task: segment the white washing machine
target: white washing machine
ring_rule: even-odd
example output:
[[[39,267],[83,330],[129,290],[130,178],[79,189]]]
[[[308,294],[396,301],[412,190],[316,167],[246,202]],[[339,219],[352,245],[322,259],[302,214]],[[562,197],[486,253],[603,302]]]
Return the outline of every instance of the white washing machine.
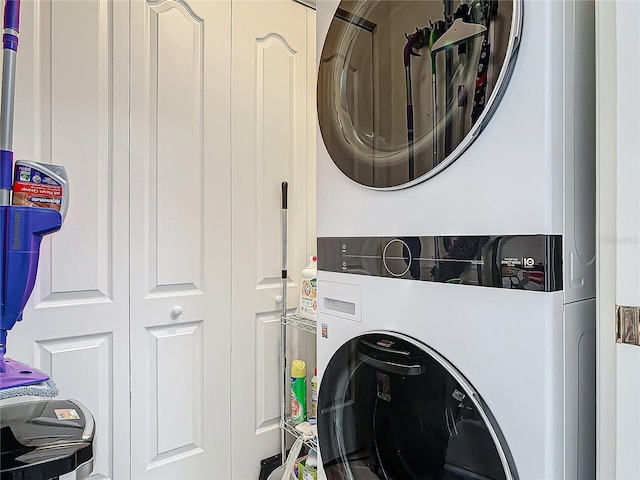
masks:
[[[322,478],[438,479],[595,478],[595,127],[594,3],[589,1],[500,0],[454,1],[317,1],[319,142],[318,149],[318,374],[320,381],[318,428]]]

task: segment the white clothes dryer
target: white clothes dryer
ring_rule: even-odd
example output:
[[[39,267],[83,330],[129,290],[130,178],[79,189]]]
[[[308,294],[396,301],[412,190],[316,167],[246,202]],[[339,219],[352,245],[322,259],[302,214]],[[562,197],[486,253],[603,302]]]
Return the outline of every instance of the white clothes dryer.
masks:
[[[443,4],[452,4],[450,11],[452,18],[464,3],[457,0],[409,0],[405,1],[317,0],[318,101],[317,228],[318,237],[448,235],[563,234],[574,282],[583,282],[584,297],[594,292],[592,269],[588,264],[595,252],[595,114],[594,1],[584,0],[476,0],[479,12],[467,20],[487,25],[486,35],[472,37],[462,55],[458,43],[447,49],[436,42],[457,36],[442,33]],[[409,41],[418,27],[422,33],[419,41]],[[430,44],[441,49],[431,53]]]
[[[319,143],[318,148],[318,374],[320,381],[318,427],[322,477],[399,479],[522,478],[593,478],[595,474],[595,115],[594,4],[590,0],[350,1],[317,1]]]

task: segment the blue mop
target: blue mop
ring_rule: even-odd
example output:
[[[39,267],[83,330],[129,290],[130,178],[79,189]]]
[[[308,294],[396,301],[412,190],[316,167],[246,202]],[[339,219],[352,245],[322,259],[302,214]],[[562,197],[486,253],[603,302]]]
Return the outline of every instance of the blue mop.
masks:
[[[56,208],[16,205],[15,197],[12,205],[13,176],[13,160],[12,143],[16,62],[18,43],[20,0],[6,0],[4,13],[3,64],[0,121],[0,251],[2,267],[0,278],[0,400],[12,397],[27,396],[51,397],[58,395],[58,388],[46,373],[22,363],[5,357],[8,331],[22,318],[24,308],[35,284],[40,246],[43,236],[61,229],[62,215]],[[40,189],[33,190],[46,193],[47,185],[43,185]],[[36,180],[43,183],[48,178],[37,176]],[[40,192],[38,198],[43,199]]]
[[[12,147],[13,109],[15,85],[15,64],[18,42],[20,0],[6,0],[4,13],[3,66],[0,118],[0,260],[2,267],[0,283],[0,447],[2,458],[0,465],[1,480],[50,479],[74,472],[77,479],[89,478],[93,470],[95,422],[91,412],[77,400],[63,400],[51,398],[58,395],[58,388],[46,373],[20,362],[5,357],[8,331],[23,317],[23,311],[35,284],[41,239],[44,235],[57,231],[61,226],[68,202],[67,174],[62,166],[17,160],[14,167]]]

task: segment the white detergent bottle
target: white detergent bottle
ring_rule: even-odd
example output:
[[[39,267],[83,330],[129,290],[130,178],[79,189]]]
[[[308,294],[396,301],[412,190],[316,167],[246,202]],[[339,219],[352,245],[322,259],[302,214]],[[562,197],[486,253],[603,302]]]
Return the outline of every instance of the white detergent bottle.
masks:
[[[317,304],[317,256],[311,256],[309,263],[302,271],[302,280],[299,312],[301,317],[310,320],[316,320]]]

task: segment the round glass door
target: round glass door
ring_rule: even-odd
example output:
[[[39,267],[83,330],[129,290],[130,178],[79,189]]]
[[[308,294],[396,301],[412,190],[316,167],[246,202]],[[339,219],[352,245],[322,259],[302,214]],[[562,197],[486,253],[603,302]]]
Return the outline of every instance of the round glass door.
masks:
[[[327,479],[383,479],[387,480],[444,479],[451,480],[474,479],[515,479],[517,475],[505,441],[495,421],[479,396],[462,376],[436,352],[408,337],[385,332],[362,335],[343,345],[332,358],[324,374],[319,392],[318,421],[319,446]]]
[[[333,161],[342,172],[357,183],[373,188],[392,189],[407,187],[433,176],[455,160],[475,139],[498,104],[515,61],[522,18],[521,0],[380,0],[343,0],[338,7],[327,34],[319,66],[318,87],[318,117],[323,140]]]

